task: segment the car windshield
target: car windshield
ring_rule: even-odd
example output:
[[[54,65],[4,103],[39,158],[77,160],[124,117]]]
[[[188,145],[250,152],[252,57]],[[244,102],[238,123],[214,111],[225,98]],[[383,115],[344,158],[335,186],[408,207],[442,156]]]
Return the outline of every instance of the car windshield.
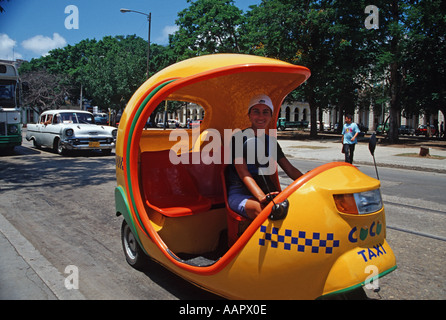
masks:
[[[95,123],[93,115],[87,113],[73,112],[65,112],[67,113],[62,113],[60,114],[60,118],[62,123],[78,123],[95,124]]]

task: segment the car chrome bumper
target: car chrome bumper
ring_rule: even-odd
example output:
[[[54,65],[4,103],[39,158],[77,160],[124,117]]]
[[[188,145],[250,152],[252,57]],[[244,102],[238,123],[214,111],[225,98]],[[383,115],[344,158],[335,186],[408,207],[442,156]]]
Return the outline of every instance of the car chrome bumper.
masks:
[[[62,141],[62,147],[69,150],[88,150],[103,149],[101,150],[108,149],[113,149],[115,146],[115,139],[110,142],[110,138],[96,139],[80,139],[74,138],[76,139],[67,139]]]

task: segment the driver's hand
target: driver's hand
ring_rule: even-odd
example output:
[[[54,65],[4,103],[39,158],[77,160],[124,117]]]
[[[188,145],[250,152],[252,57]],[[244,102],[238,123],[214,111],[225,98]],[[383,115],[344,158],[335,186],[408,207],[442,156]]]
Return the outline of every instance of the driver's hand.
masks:
[[[275,196],[279,194],[280,193],[276,191],[274,192],[273,192],[266,194],[264,198],[260,200],[260,202],[262,205],[266,205],[273,200]]]

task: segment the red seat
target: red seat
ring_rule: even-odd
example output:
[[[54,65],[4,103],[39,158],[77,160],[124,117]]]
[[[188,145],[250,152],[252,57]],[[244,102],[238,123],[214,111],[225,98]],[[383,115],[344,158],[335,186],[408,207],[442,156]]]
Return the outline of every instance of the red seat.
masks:
[[[147,205],[165,215],[170,217],[174,217],[188,215],[209,210],[212,204],[210,200],[200,194],[197,189],[195,182],[189,173],[181,163],[176,165],[172,164],[169,158],[169,154],[170,150],[162,150],[164,151],[144,152],[141,155],[141,176],[144,193]]]
[[[185,164],[184,166],[196,183],[197,189],[200,194],[211,200],[213,205],[219,205],[224,203],[223,187],[221,179],[222,157],[223,153],[221,152],[214,153],[212,150],[209,154],[204,153],[194,157],[200,159],[200,163],[193,163],[194,153],[191,152],[189,158],[189,164]]]

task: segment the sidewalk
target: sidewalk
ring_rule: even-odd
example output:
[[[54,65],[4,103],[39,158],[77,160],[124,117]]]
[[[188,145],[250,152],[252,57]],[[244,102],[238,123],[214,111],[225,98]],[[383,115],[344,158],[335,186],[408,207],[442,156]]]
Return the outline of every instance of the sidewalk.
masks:
[[[53,293],[45,284],[37,274],[16,250],[14,246],[9,241],[1,231],[0,233],[0,249],[1,253],[0,270],[0,300],[53,300],[57,299]]]
[[[0,300],[83,300],[86,298],[77,290],[68,290],[64,287],[65,275],[61,274],[50,262],[43,257],[37,249],[21,235],[9,221],[0,213],[0,251],[1,255],[0,262]]]
[[[446,173],[446,141],[437,141],[433,142],[428,140],[415,143],[393,145],[377,144],[375,151],[375,160],[378,167],[390,167],[433,172]],[[341,152],[342,145],[340,141],[340,137],[333,135],[327,135],[318,140],[298,139],[289,139],[290,135],[284,136],[279,133],[278,138],[278,142],[287,156],[295,159],[312,160],[317,160],[325,162],[344,161],[344,156]],[[356,146],[354,156],[354,164],[373,165],[373,158],[368,148],[368,138],[363,138]],[[419,156],[420,146],[427,146],[429,149],[430,156],[424,157]]]

